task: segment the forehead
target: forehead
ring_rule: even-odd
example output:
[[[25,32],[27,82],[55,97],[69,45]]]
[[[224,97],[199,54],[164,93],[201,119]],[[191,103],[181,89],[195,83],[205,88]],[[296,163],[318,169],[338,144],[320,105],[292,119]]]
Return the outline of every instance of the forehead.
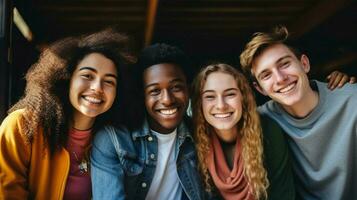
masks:
[[[186,83],[186,78],[183,72],[180,67],[174,64],[168,63],[160,63],[162,64],[157,64],[150,67],[145,70],[143,74],[143,82],[145,86],[151,84],[158,84],[167,83],[173,81],[181,81],[185,83]]]
[[[87,55],[79,62],[79,63],[76,68],[76,70],[78,70],[82,67],[88,67],[93,68],[96,72],[100,73],[104,73],[117,74],[117,69],[113,61],[109,59],[102,54],[98,53],[91,53]]]
[[[237,83],[233,76],[229,74],[221,72],[213,72],[207,76],[205,83],[203,87],[203,91],[210,90],[219,91],[223,91],[232,88],[237,88]]]
[[[253,60],[252,67],[252,73],[256,75],[257,73],[278,63],[279,60],[284,57],[289,56],[295,58],[294,54],[286,45],[282,44],[275,44],[270,46],[265,49]]]

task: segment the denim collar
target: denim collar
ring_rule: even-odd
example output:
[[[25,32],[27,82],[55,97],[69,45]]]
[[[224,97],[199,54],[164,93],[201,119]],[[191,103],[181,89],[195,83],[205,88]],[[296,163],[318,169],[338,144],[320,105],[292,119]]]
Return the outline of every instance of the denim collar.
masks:
[[[152,136],[149,125],[148,120],[146,119],[143,124],[141,128],[142,129],[135,130],[132,134],[133,140],[137,140],[136,139],[141,137]],[[181,144],[186,138],[190,138],[193,142],[193,138],[191,134],[190,135],[190,131],[183,121],[179,124],[177,131],[178,140],[181,141],[183,141],[179,143]]]

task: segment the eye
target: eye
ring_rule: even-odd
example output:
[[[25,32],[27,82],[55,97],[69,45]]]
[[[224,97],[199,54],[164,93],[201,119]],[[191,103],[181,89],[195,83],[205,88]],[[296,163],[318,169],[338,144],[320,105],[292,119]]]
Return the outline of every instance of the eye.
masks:
[[[174,92],[179,92],[183,90],[184,86],[177,84],[179,85],[175,85],[170,89]]]
[[[232,92],[231,93],[227,93],[226,96],[231,97],[237,96],[236,95],[236,93]]]
[[[213,95],[204,95],[203,98],[204,99],[208,101],[211,101],[215,99],[215,96]]]
[[[160,94],[160,90],[158,89],[153,89],[149,90],[148,94],[151,96],[156,96]]]
[[[271,77],[271,73],[269,72],[265,72],[263,73],[258,77],[262,80],[266,80],[270,78]]]
[[[280,67],[281,68],[288,68],[286,67],[290,66],[290,61],[287,61],[283,63],[282,64]]]
[[[81,76],[82,78],[88,80],[90,80],[94,77],[90,74],[82,74]]]
[[[116,81],[112,80],[104,80],[104,83],[111,86],[116,86]]]

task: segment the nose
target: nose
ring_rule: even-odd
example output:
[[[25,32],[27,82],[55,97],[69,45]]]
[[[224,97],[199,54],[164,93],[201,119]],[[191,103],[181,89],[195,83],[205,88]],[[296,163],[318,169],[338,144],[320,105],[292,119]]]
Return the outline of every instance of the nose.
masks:
[[[223,96],[219,96],[218,98],[217,96],[217,102],[216,106],[218,110],[224,110],[225,109],[227,105],[225,100]]]
[[[102,83],[100,79],[96,79],[92,81],[90,87],[91,90],[98,92],[103,92]]]
[[[276,70],[275,74],[276,80],[278,83],[282,83],[282,82],[286,81],[288,76],[283,72],[279,70]]]
[[[174,102],[174,98],[169,90],[165,89],[167,90],[163,90],[162,95],[161,101],[162,103],[163,104],[167,106],[171,105]]]

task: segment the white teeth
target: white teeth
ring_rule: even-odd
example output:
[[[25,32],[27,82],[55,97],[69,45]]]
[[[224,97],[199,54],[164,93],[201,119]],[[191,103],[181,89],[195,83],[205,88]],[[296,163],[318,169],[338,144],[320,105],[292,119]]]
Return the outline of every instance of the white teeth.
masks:
[[[86,96],[83,98],[91,103],[98,104],[102,102],[102,100],[94,97]]]
[[[160,113],[166,115],[171,115],[177,112],[177,108],[173,109],[160,110]]]
[[[290,91],[295,85],[295,83],[292,83],[290,84],[286,87],[282,89],[279,90],[279,92],[284,93]]]
[[[214,114],[214,117],[219,118],[226,118],[230,116],[232,114],[230,113],[226,113],[222,114]]]

